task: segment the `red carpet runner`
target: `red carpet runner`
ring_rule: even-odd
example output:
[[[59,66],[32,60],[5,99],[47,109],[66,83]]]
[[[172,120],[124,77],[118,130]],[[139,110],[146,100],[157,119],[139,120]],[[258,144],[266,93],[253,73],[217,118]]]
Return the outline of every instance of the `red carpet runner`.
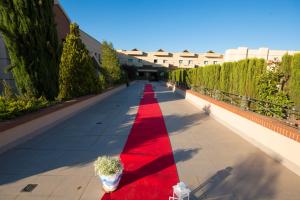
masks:
[[[168,198],[172,193],[172,186],[178,182],[178,176],[170,142],[161,111],[158,102],[154,97],[154,93],[151,84],[147,84],[145,87],[143,99],[141,100],[136,118],[123,151],[120,156],[125,168],[119,187],[114,193],[106,194],[102,197],[102,200],[168,200]]]

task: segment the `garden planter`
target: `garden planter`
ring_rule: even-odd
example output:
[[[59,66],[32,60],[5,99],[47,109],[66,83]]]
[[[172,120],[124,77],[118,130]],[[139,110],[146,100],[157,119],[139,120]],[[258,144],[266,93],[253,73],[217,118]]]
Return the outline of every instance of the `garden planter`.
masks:
[[[103,186],[103,189],[107,192],[111,192],[116,190],[118,186],[122,175],[122,171],[119,172],[113,175],[107,176],[103,175],[99,175],[101,181]]]
[[[121,162],[119,158],[115,158],[107,156],[101,156],[103,157],[98,157],[98,158],[94,163],[95,170],[96,174],[98,174],[103,186],[103,189],[107,192],[111,192],[116,190],[119,184],[123,170],[123,167]]]

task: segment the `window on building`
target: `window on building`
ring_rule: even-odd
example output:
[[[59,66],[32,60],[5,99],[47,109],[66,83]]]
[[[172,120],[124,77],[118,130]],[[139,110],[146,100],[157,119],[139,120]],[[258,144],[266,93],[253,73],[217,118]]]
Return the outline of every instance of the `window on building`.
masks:
[[[163,60],[163,63],[167,63],[168,61],[167,60]]]
[[[179,60],[179,64],[182,64],[183,62],[183,60]]]
[[[142,61],[142,59],[138,59],[138,62],[141,63]]]
[[[213,64],[218,64],[218,61],[213,61]]]
[[[208,61],[204,61],[204,65],[208,65]]]
[[[158,63],[158,60],[156,59],[154,59],[154,63]]]
[[[128,58],[128,62],[133,62],[133,59],[130,58],[129,60]]]
[[[188,62],[188,65],[192,65],[193,63],[192,59],[191,61],[190,59]]]

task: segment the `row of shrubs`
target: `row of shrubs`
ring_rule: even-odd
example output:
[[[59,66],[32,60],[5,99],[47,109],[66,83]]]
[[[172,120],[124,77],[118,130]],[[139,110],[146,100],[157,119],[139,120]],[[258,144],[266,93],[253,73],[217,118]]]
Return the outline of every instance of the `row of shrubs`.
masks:
[[[97,61],[89,55],[89,52],[81,40],[79,26],[76,24],[70,24],[70,34],[68,34],[64,43],[59,66],[59,86],[58,99],[68,99],[76,97],[100,92],[106,88],[125,81],[125,73],[121,69],[116,52],[111,43],[104,41],[99,49],[101,48],[101,58]],[[102,64],[100,68],[98,62]]]
[[[66,40],[63,44],[62,53],[60,58],[58,88],[58,95],[54,98],[46,98],[46,95],[37,96],[27,92],[22,93],[22,92],[15,93],[7,83],[3,81],[3,93],[0,97],[0,120],[4,120],[11,119],[29,112],[35,111],[53,104],[57,102],[66,100],[85,95],[101,93],[104,90],[115,85],[128,81],[127,79],[126,72],[122,71],[118,61],[117,54],[112,45],[113,44],[103,41],[101,49],[101,67],[95,59],[90,56],[88,51],[80,38],[79,28],[77,24],[70,24],[70,32],[66,38]]]
[[[281,62],[276,61],[267,63],[264,59],[247,59],[235,62],[226,62],[220,65],[212,65],[190,69],[178,69],[174,70],[169,73],[169,81],[188,88],[199,88],[228,93],[243,97],[255,99],[276,105],[276,106],[271,113],[262,113],[271,116],[275,114],[272,113],[278,113],[276,115],[282,117],[285,111],[281,107],[300,110],[300,54],[296,54],[294,55],[284,55]],[[265,109],[257,109],[266,112]]]
[[[219,65],[220,64],[190,69],[178,69],[170,73],[169,79],[180,84],[182,84],[188,87],[195,86],[202,86],[210,89],[214,89],[237,94],[242,95],[255,97],[257,92],[256,87],[258,81],[258,77],[265,69],[265,61],[262,59],[249,59],[236,62],[230,62]]]
[[[54,1],[50,0],[39,1],[33,0],[21,0],[17,1],[0,1],[0,17],[1,37],[4,42],[10,58],[10,64],[6,67],[6,71],[10,71],[13,75],[16,86],[19,94],[37,97],[43,96],[49,100],[53,100],[58,97],[62,99],[66,99],[97,92],[104,87],[100,84],[103,77],[98,77],[99,73],[98,58],[93,58],[81,40],[79,26],[75,23],[70,25],[70,32],[64,40],[63,45],[58,37],[58,33],[56,29],[55,16],[53,11]],[[106,73],[105,78],[108,85],[112,85],[121,80],[122,76],[116,53],[111,43],[103,42],[101,53],[101,66]],[[99,51],[101,47],[99,44]]]
[[[48,105],[52,102],[70,99],[80,96],[98,93],[107,88],[124,81],[126,76],[122,71],[118,62],[117,54],[111,43],[103,42],[101,49],[101,59],[93,58],[81,40],[79,26],[75,23],[70,25],[70,32],[65,39],[63,43],[59,40],[55,22],[55,17],[53,12],[54,0],[49,0],[39,1],[39,3],[35,0],[21,0],[19,1],[0,1],[0,17],[1,37],[4,42],[10,58],[10,63],[4,71],[11,72],[14,78],[17,91],[15,95],[5,95],[1,96],[1,106],[0,113],[1,119],[5,119],[20,115],[25,112],[35,110]],[[97,64],[101,62],[101,67]],[[29,8],[31,12],[27,12]]]
[[[23,96],[17,96],[13,98],[5,98],[4,96],[0,96],[0,119],[3,120],[11,119],[25,114],[31,112],[36,111],[49,106],[53,104],[55,102],[53,101],[49,102],[46,98],[42,97],[38,98]]]
[[[30,112],[36,111],[54,104],[57,102],[55,101],[50,101],[46,99],[46,98],[42,96],[38,98],[32,96],[24,95],[19,95],[15,94],[13,90],[10,86],[6,81],[2,81],[2,90],[3,88],[2,94],[0,97],[0,121],[5,120],[12,119]]]

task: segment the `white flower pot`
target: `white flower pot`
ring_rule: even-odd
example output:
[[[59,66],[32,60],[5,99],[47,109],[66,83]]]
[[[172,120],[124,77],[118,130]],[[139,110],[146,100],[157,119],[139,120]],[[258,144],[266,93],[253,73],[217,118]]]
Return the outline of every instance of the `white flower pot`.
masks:
[[[103,187],[103,189],[107,192],[111,192],[116,190],[118,186],[122,175],[122,171],[119,172],[113,175],[108,176],[100,175],[99,176],[100,179],[102,183]]]

